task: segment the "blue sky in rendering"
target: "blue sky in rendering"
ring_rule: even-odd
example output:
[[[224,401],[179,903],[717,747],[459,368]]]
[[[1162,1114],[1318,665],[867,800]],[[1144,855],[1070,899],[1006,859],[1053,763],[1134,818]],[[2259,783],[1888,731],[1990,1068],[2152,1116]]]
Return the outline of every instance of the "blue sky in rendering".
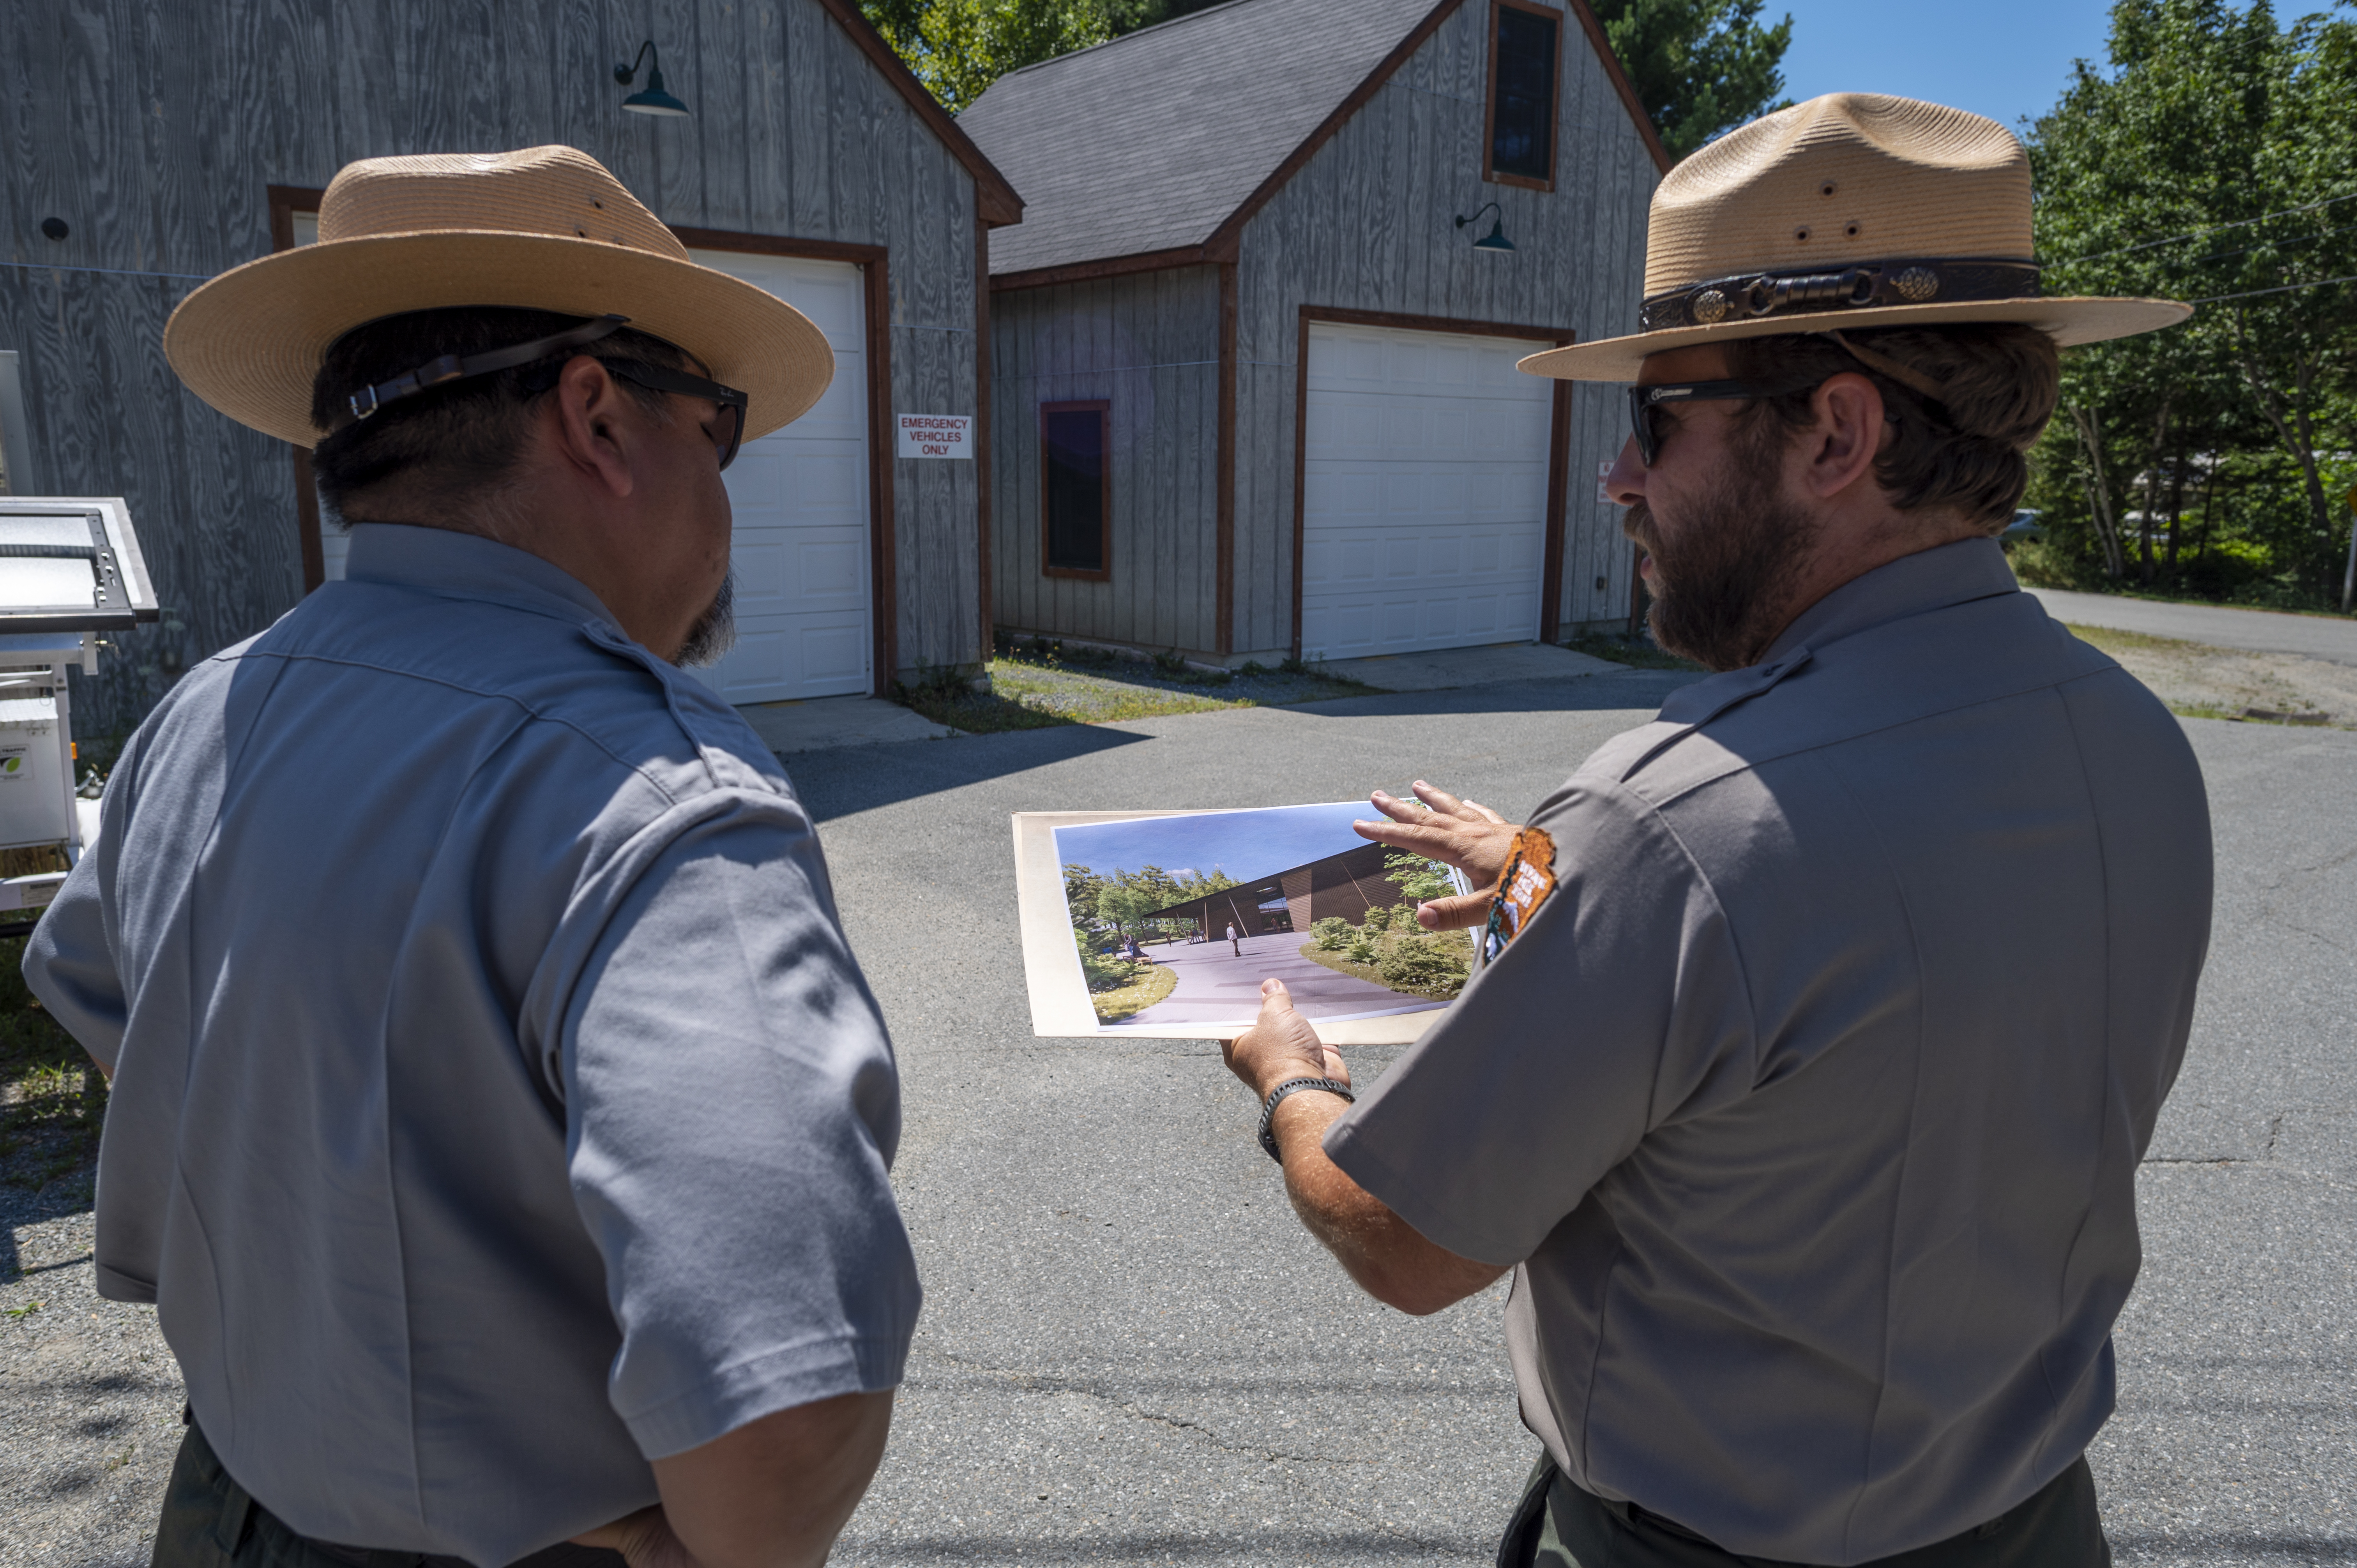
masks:
[[[1054,831],[1059,864],[1083,864],[1101,875],[1155,865],[1174,875],[1187,869],[1207,875],[1216,865],[1239,881],[1251,881],[1366,843],[1350,829],[1353,821],[1377,817],[1372,806],[1362,800],[1057,827]]]
[[[2104,64],[2110,5],[2092,0],[1981,0],[1972,5],[1927,5],[1916,0],[1768,0],[1761,19],[1771,22],[1789,12],[1793,20],[1792,39],[1782,61],[1787,93],[1795,102],[1835,91],[1877,91],[1937,102],[1986,115],[2021,134],[2021,118],[2034,119],[2052,109],[2069,81],[2074,58]],[[2320,3],[2282,7],[2281,16],[2323,8]]]

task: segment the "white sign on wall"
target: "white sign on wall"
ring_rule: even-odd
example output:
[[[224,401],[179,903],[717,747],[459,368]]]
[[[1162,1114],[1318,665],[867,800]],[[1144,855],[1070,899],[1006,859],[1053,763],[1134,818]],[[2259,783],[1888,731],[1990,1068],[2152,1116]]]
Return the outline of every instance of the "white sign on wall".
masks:
[[[905,413],[897,414],[897,456],[905,458],[944,458],[971,460],[973,456],[972,433],[974,416]]]

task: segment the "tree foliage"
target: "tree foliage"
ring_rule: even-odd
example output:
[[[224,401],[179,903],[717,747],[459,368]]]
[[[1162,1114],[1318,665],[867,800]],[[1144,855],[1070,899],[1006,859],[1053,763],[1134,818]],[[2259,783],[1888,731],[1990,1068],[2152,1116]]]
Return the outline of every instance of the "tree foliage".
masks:
[[[1670,156],[1681,159],[1724,132],[1768,112],[1787,106],[1780,62],[1791,40],[1791,15],[1770,26],[1760,24],[1764,0],[1624,0],[1617,5],[1598,5],[1607,37]]]
[[[2029,139],[2037,191],[2037,245],[2048,294],[2158,296],[2200,302],[2190,325],[2066,353],[2061,408],[2039,451],[2032,501],[2047,513],[2050,538],[2037,570],[2276,602],[2311,603],[2338,584],[2339,555],[2347,537],[2339,497],[2352,478],[2352,391],[2357,389],[2357,283],[2324,281],[2357,274],[2357,24],[2316,14],[2280,26],[2265,0],[2238,11],[2222,0],[2122,0],[2114,6],[2106,70],[2082,60],[2056,109],[2037,122]]]
[[[1218,0],[861,0],[861,9],[941,105],[955,113],[975,101],[1000,75],[1203,8]]]

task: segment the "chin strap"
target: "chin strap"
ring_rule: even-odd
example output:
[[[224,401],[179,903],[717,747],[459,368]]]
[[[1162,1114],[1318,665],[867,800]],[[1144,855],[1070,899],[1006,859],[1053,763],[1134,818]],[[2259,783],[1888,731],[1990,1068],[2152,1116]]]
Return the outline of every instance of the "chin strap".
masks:
[[[594,342],[619,329],[630,318],[610,314],[591,319],[560,333],[502,349],[468,356],[446,355],[384,382],[364,387],[348,398],[352,423],[367,420],[386,404],[455,380],[481,375],[522,365]]]

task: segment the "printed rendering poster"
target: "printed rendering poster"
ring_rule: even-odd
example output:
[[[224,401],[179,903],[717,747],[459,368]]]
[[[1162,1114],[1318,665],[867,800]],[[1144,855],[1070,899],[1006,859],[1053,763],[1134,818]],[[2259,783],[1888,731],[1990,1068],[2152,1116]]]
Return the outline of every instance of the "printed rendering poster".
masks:
[[[1228,1037],[1251,1026],[1259,1012],[1261,982],[1271,974],[1284,981],[1299,1010],[1335,1045],[1412,1041],[1463,987],[1475,960],[1469,932],[1424,933],[1413,918],[1417,901],[1465,889],[1462,878],[1448,868],[1361,838],[1350,824],[1375,814],[1365,800],[1221,811],[1017,813],[1014,824],[1026,961],[1036,1035],[1052,1036],[1121,1033],[1168,1037]]]

